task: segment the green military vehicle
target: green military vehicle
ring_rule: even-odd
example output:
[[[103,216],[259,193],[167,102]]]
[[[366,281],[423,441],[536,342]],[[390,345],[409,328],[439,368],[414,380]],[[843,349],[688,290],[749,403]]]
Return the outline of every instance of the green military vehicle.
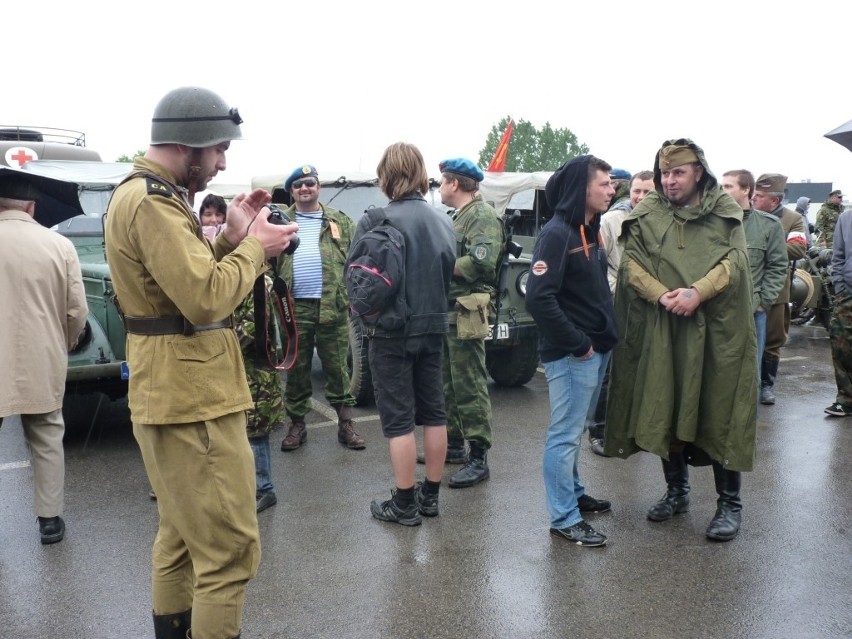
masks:
[[[527,383],[535,374],[538,364],[538,334],[534,322],[524,308],[524,297],[535,235],[548,216],[544,202],[543,188],[550,173],[516,174],[489,174],[482,183],[482,192],[485,198],[493,203],[499,214],[504,217],[518,247],[514,255],[507,256],[501,269],[500,294],[497,299],[495,321],[486,343],[486,361],[489,373],[496,384],[503,386],[518,386]],[[350,173],[334,179],[321,179],[320,201],[349,215],[356,223],[367,209],[385,206],[389,201],[379,188],[377,179],[371,175]],[[350,322],[350,391],[360,406],[373,402],[373,389],[367,358],[367,339],[357,322]],[[283,173],[256,177],[252,181],[251,188],[262,188],[270,192],[274,203],[284,206],[292,204],[290,194],[282,187],[287,175]],[[439,210],[449,210],[441,202],[438,190],[439,182],[432,180],[427,200]]]
[[[494,173],[487,172],[480,187],[481,196],[494,207],[506,226],[509,245],[516,247],[506,252],[499,275],[498,294],[495,301],[496,315],[486,346],[486,364],[489,374],[498,386],[520,386],[531,380],[539,365],[538,343],[539,337],[535,322],[525,308],[525,295],[535,241],[541,226],[553,215],[544,198],[544,186],[553,172],[514,173],[510,172]]]

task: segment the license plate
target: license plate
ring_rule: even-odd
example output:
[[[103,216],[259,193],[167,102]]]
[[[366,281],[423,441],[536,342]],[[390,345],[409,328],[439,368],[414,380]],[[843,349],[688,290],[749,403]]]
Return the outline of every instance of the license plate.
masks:
[[[130,375],[129,367],[126,361],[122,361],[124,362],[121,362],[121,379],[124,380],[128,380]]]
[[[489,331],[485,341],[495,339],[500,340],[509,338],[509,325],[506,323],[502,323],[490,326],[489,327]]]

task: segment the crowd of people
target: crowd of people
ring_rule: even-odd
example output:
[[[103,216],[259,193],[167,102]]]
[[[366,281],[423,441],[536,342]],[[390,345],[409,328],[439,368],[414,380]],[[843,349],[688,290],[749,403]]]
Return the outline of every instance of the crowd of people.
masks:
[[[315,349],[322,364],[325,398],[338,414],[337,442],[354,452],[367,446],[353,418],[347,366],[349,302],[345,280],[350,247],[381,223],[395,228],[403,237],[405,278],[386,310],[364,322],[377,408],[388,447],[394,485],[389,499],[374,499],[368,507],[376,520],[413,527],[438,514],[445,463],[461,466],[447,479],[449,488],[469,488],[489,479],[488,453],[494,442],[485,363],[485,337],[507,240],[503,221],[478,192],[484,173],[471,159],[453,158],[440,162],[440,195],[451,216],[427,204],[428,171],[418,147],[402,141],[386,147],[376,171],[389,204],[354,225],[346,214],[320,202],[320,176],[313,164],[298,165],[283,183],[293,202],[278,225],[268,220],[270,195],[261,189],[226,200],[209,194],[195,214],[193,200],[226,165],[226,151],[241,135],[242,117],[217,94],[198,87],[181,87],[165,95],[153,111],[150,148],[114,192],[105,221],[106,251],[126,333],[132,427],[159,510],[159,527],[152,554],[153,623],[157,639],[238,639],[246,585],[256,574],[261,556],[257,514],[275,505],[270,436],[278,425],[286,428],[280,449],[291,453],[308,443],[307,414],[311,409],[311,365]],[[810,241],[806,201],[798,212],[783,207],[786,176],[733,169],[716,179],[700,146],[685,137],[663,142],[650,169],[632,175],[590,154],[567,160],[548,180],[544,194],[553,215],[539,231],[532,260],[525,303],[540,331],[540,355],[548,385],[551,419],[545,435],[542,466],[551,535],[583,547],[605,546],[608,538],[585,519],[611,510],[611,501],[588,494],[579,474],[579,453],[586,430],[596,455],[625,458],[644,450],[660,457],[666,490],[646,513],[652,522],[665,522],[689,509],[689,466],[712,465],[718,501],[705,535],[716,542],[734,540],[741,526],[741,473],[753,470],[758,403],[773,405],[780,350],[789,334],[790,262],[803,257]],[[62,540],[62,361],[85,327],[86,307],[76,254],[67,240],[35,223],[32,213],[44,194],[27,177],[0,178],[0,255],[51,277],[50,294],[36,299],[0,278],[0,289],[21,303],[4,306],[2,322],[32,325],[49,343],[37,368],[29,359],[24,372],[9,331],[0,340],[0,354],[13,365],[10,379],[50,379],[44,384],[2,384],[0,415],[20,414],[33,453],[37,514],[42,544]],[[830,333],[839,393],[829,415],[852,415],[852,264],[846,242],[852,241],[852,213],[838,214],[843,195],[837,190],[816,217],[819,239],[834,247],[833,280],[838,302]],[[284,382],[271,354],[282,348],[278,278],[283,281],[298,334],[296,358]],[[423,427],[423,453],[418,454],[414,430]],[[417,482],[417,462],[425,464],[425,477]]]

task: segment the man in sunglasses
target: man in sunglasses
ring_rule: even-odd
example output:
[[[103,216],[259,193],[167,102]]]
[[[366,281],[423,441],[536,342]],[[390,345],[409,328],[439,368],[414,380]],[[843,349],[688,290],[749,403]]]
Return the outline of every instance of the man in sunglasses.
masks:
[[[290,420],[287,433],[281,444],[281,451],[293,451],[307,441],[305,417],[310,410],[312,393],[311,372],[314,348],[319,355],[325,378],[325,397],[338,415],[338,442],[350,449],[365,449],[365,439],[355,431],[351,408],[356,401],[349,393],[349,378],[346,359],[348,350],[348,298],[344,278],[344,268],[355,225],[345,213],[319,203],[320,186],[316,168],[311,165],[302,165],[293,170],[283,184],[293,199],[293,205],[285,211],[289,219],[299,224],[301,241],[298,250],[292,255],[285,255],[281,261],[281,273],[290,288],[294,301],[294,312],[299,338],[295,366],[288,371],[285,392],[285,409]]]

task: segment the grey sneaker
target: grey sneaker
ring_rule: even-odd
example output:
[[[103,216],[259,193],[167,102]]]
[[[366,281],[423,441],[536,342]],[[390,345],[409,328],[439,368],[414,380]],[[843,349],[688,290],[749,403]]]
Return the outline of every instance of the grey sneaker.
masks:
[[[418,506],[416,502],[404,509],[400,508],[395,502],[393,497],[397,491],[393,490],[391,499],[381,502],[377,500],[372,501],[370,509],[373,517],[382,521],[392,522],[407,526],[417,526],[422,524],[422,519],[418,510]]]
[[[561,537],[579,546],[592,547],[597,547],[606,545],[607,541],[607,537],[596,531],[586,522],[582,520],[575,525],[563,528],[550,528],[550,534],[556,536]]]
[[[277,497],[273,490],[257,495],[256,503],[256,512],[259,513],[268,508],[277,504]]]
[[[424,486],[423,482],[418,482],[415,489],[415,502],[421,515],[428,517],[436,517],[439,513],[439,495],[426,495],[424,492]]]

